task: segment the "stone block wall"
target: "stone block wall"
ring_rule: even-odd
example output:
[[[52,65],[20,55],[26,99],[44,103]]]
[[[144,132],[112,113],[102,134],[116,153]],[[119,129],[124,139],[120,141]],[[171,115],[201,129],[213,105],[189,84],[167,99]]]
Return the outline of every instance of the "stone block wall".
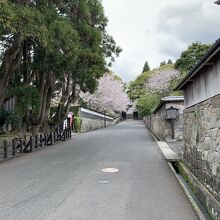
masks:
[[[144,119],[146,126],[147,126],[152,129],[155,134],[159,136],[162,140],[168,141],[168,142],[172,140],[172,130],[171,121],[167,120],[166,119],[166,113],[165,106],[162,106],[156,113],[146,117]],[[183,115],[179,113],[179,117],[174,121],[174,126],[175,140],[180,141],[183,139]]]
[[[114,118],[110,116],[104,114],[93,110],[81,107],[79,109],[79,116],[81,120],[81,132],[86,132],[88,131],[102,128],[117,124],[120,120],[121,115],[118,115],[118,117]]]
[[[168,130],[172,127],[167,123],[166,124],[165,115],[165,109],[164,107],[160,109],[156,114],[152,114],[151,117],[151,128],[161,139],[166,140],[167,130]]]
[[[83,118],[82,116],[81,121],[82,119],[81,128],[81,132],[86,132],[92,130],[103,128],[105,127],[105,123],[104,120],[97,119]],[[115,121],[106,121],[106,127],[113,125],[117,123],[117,120],[113,120]]]
[[[178,141],[182,141],[183,139],[183,127],[184,121],[183,114],[178,115],[180,116],[175,120],[174,126],[175,134],[175,139]],[[171,138],[171,135],[170,136]]]
[[[185,163],[198,180],[202,182],[206,187],[215,199],[220,205],[220,95],[216,96],[184,110],[184,139],[183,158]],[[214,217],[216,219],[220,219],[220,206],[213,205],[207,197],[203,195],[199,195],[201,199],[206,206]]]

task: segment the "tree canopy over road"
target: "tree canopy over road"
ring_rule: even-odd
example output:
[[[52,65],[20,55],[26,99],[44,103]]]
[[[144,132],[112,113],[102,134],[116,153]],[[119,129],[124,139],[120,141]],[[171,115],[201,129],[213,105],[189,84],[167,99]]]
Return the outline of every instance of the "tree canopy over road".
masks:
[[[97,86],[98,79],[103,76],[107,68],[115,59],[121,51],[112,37],[107,33],[106,28],[108,20],[104,14],[101,1],[97,0],[89,1],[85,0],[73,1],[74,0],[66,1],[62,0],[54,1],[30,1],[26,0],[18,1],[1,0],[0,5],[0,98],[1,117],[4,113],[2,109],[4,102],[12,97],[16,97],[18,101],[16,105],[15,115],[20,118],[22,125],[26,130],[35,131],[44,130],[48,128],[48,123],[56,125],[65,118],[71,104],[75,102],[78,97],[79,91],[88,92],[94,92]],[[58,107],[56,105],[56,111],[52,118],[49,117],[49,110],[51,106],[51,101],[57,93],[61,94]]]

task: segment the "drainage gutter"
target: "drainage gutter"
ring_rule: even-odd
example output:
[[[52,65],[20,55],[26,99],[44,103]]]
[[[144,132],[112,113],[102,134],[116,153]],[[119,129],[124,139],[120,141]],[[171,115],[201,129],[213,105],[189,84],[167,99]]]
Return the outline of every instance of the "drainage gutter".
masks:
[[[198,216],[200,220],[211,220],[213,219],[209,214],[199,199],[193,191],[190,186],[185,180],[183,176],[181,176],[181,174],[175,170],[173,164],[178,164],[180,163],[180,159],[178,155],[172,150],[166,142],[162,141],[161,141],[160,137],[153,132],[149,127],[147,127],[151,133],[152,136],[161,152],[164,156],[167,162],[169,167],[173,173],[179,183],[183,189],[184,192],[188,199]]]

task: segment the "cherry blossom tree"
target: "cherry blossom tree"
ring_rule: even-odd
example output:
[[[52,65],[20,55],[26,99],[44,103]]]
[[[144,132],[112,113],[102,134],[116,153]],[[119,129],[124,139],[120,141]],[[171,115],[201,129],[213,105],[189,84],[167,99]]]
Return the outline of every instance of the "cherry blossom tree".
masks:
[[[86,103],[89,108],[99,111],[103,112],[104,111],[110,113],[125,111],[130,103],[130,101],[127,94],[124,90],[122,81],[116,78],[114,75],[110,74],[105,74],[99,81],[99,83],[97,89],[94,94],[86,93],[81,93],[80,96],[82,100]]]
[[[165,70],[160,70],[152,76],[150,77],[148,82],[146,85],[147,92],[148,91],[153,93],[162,94],[160,95],[165,95],[171,92],[172,88],[172,80],[176,79],[180,75],[179,71],[172,69],[163,69]]]

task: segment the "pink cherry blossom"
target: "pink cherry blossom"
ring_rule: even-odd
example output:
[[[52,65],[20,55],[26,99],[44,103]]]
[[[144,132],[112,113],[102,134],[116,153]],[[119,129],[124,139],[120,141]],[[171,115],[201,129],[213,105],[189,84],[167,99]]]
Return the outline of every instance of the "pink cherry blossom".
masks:
[[[146,85],[146,89],[149,91],[154,93],[165,94],[168,92],[169,92],[170,86],[170,81],[179,76],[179,72],[175,70],[171,69],[167,69],[165,70],[161,70],[156,73],[151,77]]]
[[[99,81],[99,83],[97,89],[94,94],[86,93],[81,93],[80,96],[83,100],[83,101],[87,103],[87,107],[103,112],[104,111],[111,113],[123,111],[126,111],[127,108],[130,103],[130,101],[127,94],[124,90],[123,87],[123,83],[119,80],[114,78],[114,76],[110,74],[105,74]]]

